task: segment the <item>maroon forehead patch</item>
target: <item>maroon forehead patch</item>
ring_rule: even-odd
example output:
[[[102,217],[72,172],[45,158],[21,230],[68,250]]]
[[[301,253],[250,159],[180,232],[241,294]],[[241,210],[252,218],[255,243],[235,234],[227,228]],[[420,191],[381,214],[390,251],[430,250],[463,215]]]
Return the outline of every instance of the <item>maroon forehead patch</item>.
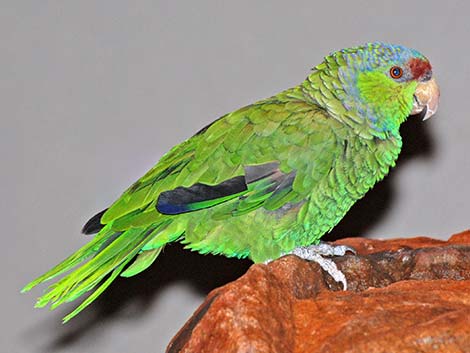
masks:
[[[430,77],[432,69],[431,65],[430,65],[429,61],[417,58],[414,58],[409,61],[409,67],[412,74],[414,80],[422,79],[425,77]]]

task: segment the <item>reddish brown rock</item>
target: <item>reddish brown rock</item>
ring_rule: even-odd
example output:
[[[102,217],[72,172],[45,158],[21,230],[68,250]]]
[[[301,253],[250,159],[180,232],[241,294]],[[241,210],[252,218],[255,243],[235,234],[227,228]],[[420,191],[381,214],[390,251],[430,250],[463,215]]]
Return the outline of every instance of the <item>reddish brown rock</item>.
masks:
[[[470,230],[453,236],[446,242],[423,237],[409,239],[375,240],[356,238],[343,239],[337,243],[346,244],[355,248],[359,254],[336,258],[335,262],[348,278],[348,291],[340,291],[340,286],[321,270],[317,264],[304,261],[294,256],[287,256],[267,265],[255,265],[241,278],[211,292],[205,301],[175,337],[168,347],[167,353],[240,352],[272,353],[361,352],[407,353],[416,352],[470,352]]]

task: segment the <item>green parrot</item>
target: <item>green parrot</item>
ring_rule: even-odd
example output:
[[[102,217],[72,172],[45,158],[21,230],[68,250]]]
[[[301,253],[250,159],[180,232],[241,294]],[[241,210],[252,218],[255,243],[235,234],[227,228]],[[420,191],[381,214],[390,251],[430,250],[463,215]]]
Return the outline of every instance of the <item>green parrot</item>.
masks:
[[[326,256],[342,255],[351,248],[320,243],[320,238],[334,227],[352,206],[359,199],[394,166],[402,145],[399,129],[408,116],[418,115],[425,119],[435,114],[440,94],[428,59],[415,50],[402,46],[376,42],[334,52],[326,57],[301,84],[221,117],[166,153],[155,166],[126,190],[111,206],[90,219],[82,229],[85,234],[97,233],[91,241],[62,262],[24,287],[23,292],[67,272],[38,299],[36,306],[43,307],[49,304],[54,308],[94,290],[76,309],[63,319],[67,322],[92,302],[119,276],[128,277],[136,275],[150,266],[169,242],[181,242],[189,249],[204,254],[222,254],[228,257],[249,258],[255,263],[266,262],[287,254],[294,254],[306,259],[316,261],[346,288],[346,278]]]

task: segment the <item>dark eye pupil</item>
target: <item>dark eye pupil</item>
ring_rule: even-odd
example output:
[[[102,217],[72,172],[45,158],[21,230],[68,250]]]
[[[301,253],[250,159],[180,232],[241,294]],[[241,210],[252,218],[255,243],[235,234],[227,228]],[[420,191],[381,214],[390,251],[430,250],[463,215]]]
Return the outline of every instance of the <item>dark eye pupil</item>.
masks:
[[[392,72],[393,74],[393,76],[397,77],[401,75],[401,69],[397,67],[395,67]]]

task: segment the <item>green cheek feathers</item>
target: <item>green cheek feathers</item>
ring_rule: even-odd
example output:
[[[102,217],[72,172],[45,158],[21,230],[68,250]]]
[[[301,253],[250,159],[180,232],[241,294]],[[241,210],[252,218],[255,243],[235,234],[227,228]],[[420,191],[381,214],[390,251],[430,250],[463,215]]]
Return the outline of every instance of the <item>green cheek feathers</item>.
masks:
[[[364,72],[359,74],[357,80],[357,86],[360,100],[368,107],[372,109],[376,127],[382,131],[395,131],[399,129],[400,124],[404,122],[412,109],[413,101],[413,94],[417,86],[416,81],[406,82],[398,82],[385,75],[381,72],[374,71],[372,72]]]

